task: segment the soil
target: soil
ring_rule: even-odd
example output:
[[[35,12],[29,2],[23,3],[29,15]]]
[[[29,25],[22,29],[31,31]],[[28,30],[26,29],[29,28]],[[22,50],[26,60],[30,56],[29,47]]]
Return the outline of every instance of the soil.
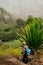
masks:
[[[0,57],[0,65],[43,65],[43,62],[42,62],[37,58],[32,59],[29,63],[28,61],[28,64],[25,64],[21,61],[14,57],[9,57],[5,58],[4,56],[4,58]],[[43,60],[42,59],[42,61],[43,61]]]

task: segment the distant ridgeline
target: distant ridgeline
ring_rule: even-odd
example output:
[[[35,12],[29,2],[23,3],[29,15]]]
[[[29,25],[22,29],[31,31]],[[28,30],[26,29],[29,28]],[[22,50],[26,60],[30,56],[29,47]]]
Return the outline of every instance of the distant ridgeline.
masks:
[[[0,7],[0,24],[3,23],[7,24],[8,23],[12,23],[13,20],[10,14],[4,9]]]

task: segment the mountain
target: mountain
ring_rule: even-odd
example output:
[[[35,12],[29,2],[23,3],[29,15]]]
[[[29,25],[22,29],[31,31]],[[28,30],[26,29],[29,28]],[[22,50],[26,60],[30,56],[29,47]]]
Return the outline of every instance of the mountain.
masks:
[[[11,14],[8,13],[5,9],[0,7],[0,24],[9,24],[13,23],[14,19],[13,19]]]

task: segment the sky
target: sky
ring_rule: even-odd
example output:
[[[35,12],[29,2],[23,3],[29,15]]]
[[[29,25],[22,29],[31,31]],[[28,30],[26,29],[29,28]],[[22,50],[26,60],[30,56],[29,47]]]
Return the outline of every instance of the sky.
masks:
[[[3,7],[4,8],[9,12],[14,15],[17,15],[19,17],[24,18],[28,16],[29,15],[31,15],[39,17],[43,17],[43,0],[0,0],[0,7]]]

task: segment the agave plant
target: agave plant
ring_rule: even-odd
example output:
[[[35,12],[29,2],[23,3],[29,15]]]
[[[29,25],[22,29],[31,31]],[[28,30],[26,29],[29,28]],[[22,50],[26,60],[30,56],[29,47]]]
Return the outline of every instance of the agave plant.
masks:
[[[39,22],[34,22],[36,23],[31,23],[29,27],[29,29],[28,27],[26,31],[26,29],[22,29],[22,34],[20,34],[20,37],[23,38],[19,40],[23,41],[27,42],[27,43],[29,47],[30,49],[31,47],[32,52],[35,52],[39,49],[43,49],[43,45],[42,47],[43,43],[43,30],[40,29],[40,27],[41,27]]]

